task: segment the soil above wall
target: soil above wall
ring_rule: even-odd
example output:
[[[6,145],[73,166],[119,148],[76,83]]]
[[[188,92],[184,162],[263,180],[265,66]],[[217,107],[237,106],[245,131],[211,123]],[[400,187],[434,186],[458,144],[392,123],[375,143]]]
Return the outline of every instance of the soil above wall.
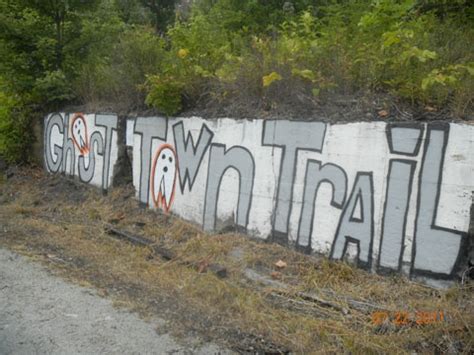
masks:
[[[380,120],[387,121],[423,122],[444,120],[468,123],[474,122],[474,113],[468,109],[460,114],[455,114],[451,107],[436,107],[428,105],[423,106],[406,102],[388,94],[367,94],[349,95],[335,94],[330,96],[309,102],[306,98],[300,102],[288,99],[275,102],[259,98],[242,100],[211,101],[207,100],[189,105],[175,116],[184,117],[197,116],[209,119],[226,117],[239,118],[282,119],[315,120],[331,122],[376,121]],[[119,115],[134,116],[147,116],[164,115],[157,110],[144,107],[126,107],[121,103],[106,103],[102,102],[68,106],[61,111],[72,112],[113,112]]]

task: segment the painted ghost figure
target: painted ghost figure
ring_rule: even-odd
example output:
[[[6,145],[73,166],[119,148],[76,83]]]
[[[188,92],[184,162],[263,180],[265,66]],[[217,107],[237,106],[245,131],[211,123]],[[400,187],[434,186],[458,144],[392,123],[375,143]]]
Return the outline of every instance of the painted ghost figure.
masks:
[[[71,133],[74,143],[79,150],[81,155],[86,156],[89,152],[88,133],[87,129],[87,125],[84,116],[80,113],[74,115],[72,122],[71,129]]]
[[[167,213],[170,209],[174,198],[175,184],[177,172],[177,162],[175,150],[170,144],[162,144],[159,148],[155,155],[151,175],[151,191],[155,207],[160,207]]]

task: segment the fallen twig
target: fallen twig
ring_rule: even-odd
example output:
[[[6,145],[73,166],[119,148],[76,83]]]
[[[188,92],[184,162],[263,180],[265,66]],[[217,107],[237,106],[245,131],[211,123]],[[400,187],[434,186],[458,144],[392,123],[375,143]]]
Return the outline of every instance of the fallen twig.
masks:
[[[116,228],[110,225],[106,225],[106,232],[111,235],[115,237],[126,241],[134,245],[151,248],[155,254],[157,254],[161,257],[166,260],[171,260],[175,258],[174,254],[171,250],[155,245],[153,241],[139,236],[133,235],[130,233]]]
[[[328,318],[332,315],[326,308],[318,307],[313,303],[308,301],[290,298],[288,298],[287,294],[282,294],[278,292],[271,292],[269,295],[278,302],[288,304],[292,308],[297,311],[304,312],[306,315],[309,311],[316,316],[322,318]]]
[[[110,225],[106,225],[105,229],[108,234],[113,236],[119,239],[124,240],[134,245],[151,248],[151,250],[165,260],[169,261],[178,258],[173,251],[167,248],[155,245],[154,241],[138,236],[134,235],[126,231],[120,230]],[[179,262],[181,264],[192,267],[200,272],[204,272],[209,271],[211,272],[220,278],[224,278],[227,277],[227,269],[223,266],[219,264],[212,264],[214,263],[207,264],[203,267],[202,263],[188,262]]]
[[[279,281],[273,280],[251,269],[246,268],[244,271],[245,278],[253,282],[261,283],[267,286],[269,286],[275,289],[273,291],[280,295],[284,295],[288,297],[290,295],[295,296],[304,300],[313,302],[325,307],[329,307],[341,312],[345,315],[349,313],[349,310],[341,305],[323,298],[313,293],[300,292],[300,291],[295,292],[290,290],[289,286]],[[339,301],[345,302],[348,306],[361,312],[369,314],[375,311],[389,311],[387,308],[364,301],[358,301],[346,296],[337,295],[334,291],[321,289],[320,292]]]

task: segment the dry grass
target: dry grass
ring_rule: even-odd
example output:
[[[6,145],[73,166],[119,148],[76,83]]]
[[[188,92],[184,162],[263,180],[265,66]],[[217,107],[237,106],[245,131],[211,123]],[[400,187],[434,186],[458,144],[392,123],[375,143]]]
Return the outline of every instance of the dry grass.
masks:
[[[454,352],[473,353],[474,302],[472,284],[447,290],[436,290],[413,283],[403,277],[383,277],[367,273],[340,262],[312,258],[280,246],[254,241],[234,234],[208,235],[195,226],[173,217],[140,208],[132,197],[134,192],[127,188],[113,190],[108,196],[101,196],[97,191],[64,179],[23,171],[14,178],[0,184],[0,243],[48,264],[61,275],[84,286],[95,286],[102,294],[113,298],[116,305],[140,312],[145,317],[157,314],[168,319],[175,333],[197,331],[206,339],[211,339],[241,351],[290,351],[298,353],[411,353]],[[392,319],[397,311],[405,311],[413,318],[416,311],[444,311],[445,321],[427,325],[419,325],[413,320],[402,326],[395,325],[393,319],[380,325],[372,323],[371,313],[353,309],[345,297],[377,304],[388,310]],[[114,223],[117,227],[153,240],[159,245],[172,249],[177,258],[164,262],[148,248],[136,247],[109,237],[104,228],[107,223]],[[269,286],[256,285],[243,276],[244,268],[251,268],[268,276],[276,270],[275,262],[281,259],[288,263],[288,267],[272,275],[289,286],[282,295]],[[211,273],[199,273],[187,265],[189,263],[211,262],[226,265],[228,277],[221,280]],[[296,297],[297,292],[311,292],[340,306],[344,312]]]

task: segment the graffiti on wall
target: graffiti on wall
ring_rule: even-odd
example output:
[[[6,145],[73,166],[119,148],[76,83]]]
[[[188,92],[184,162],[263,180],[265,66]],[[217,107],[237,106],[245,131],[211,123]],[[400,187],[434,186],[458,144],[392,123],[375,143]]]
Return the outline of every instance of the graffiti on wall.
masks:
[[[165,212],[169,212],[174,198],[176,175],[177,177],[177,162],[175,150],[170,144],[162,144],[155,154],[153,161],[153,165],[151,173],[151,192],[153,197],[154,207],[162,208]]]
[[[82,182],[89,183],[100,187],[106,191],[109,187],[112,179],[113,167],[117,158],[117,152],[116,133],[118,120],[116,115],[104,114],[85,115],[81,113],[70,114],[60,113],[55,113],[45,117],[44,134],[44,160],[46,169],[52,173],[61,173],[72,176],[78,176]]]
[[[88,141],[89,137],[87,129],[87,124],[83,114],[77,113],[72,117],[71,130],[71,134],[73,141],[75,145],[78,148],[80,155],[86,156],[89,152],[89,145]]]
[[[444,123],[410,124],[375,122],[362,122],[347,124],[331,124],[320,122],[276,120],[205,120],[198,118],[138,118],[127,121],[127,145],[133,150],[133,178],[138,200],[147,205],[201,224],[206,231],[216,230],[230,223],[241,231],[282,244],[289,244],[306,253],[323,252],[333,259],[354,258],[359,266],[383,273],[408,272],[412,275],[443,279],[452,277],[463,259],[470,216],[471,194],[474,189],[474,126]],[[58,172],[76,164],[85,171],[84,155],[90,155],[89,169],[95,156],[105,157],[105,136],[101,141],[94,128],[90,128],[91,136],[87,136],[87,127],[104,127],[105,131],[117,129],[94,117],[84,120],[84,134],[71,130],[74,143],[68,144],[67,118],[52,115],[47,122],[45,133],[45,160],[50,171]],[[51,138],[48,130],[62,136],[61,145]],[[73,163],[76,155],[81,162]]]

